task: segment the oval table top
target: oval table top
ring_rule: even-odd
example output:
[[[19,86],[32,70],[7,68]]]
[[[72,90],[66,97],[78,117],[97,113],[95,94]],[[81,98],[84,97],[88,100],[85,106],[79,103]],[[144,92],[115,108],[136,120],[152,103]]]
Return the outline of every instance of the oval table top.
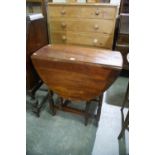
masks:
[[[73,100],[89,100],[94,98],[98,96],[110,86],[117,77],[122,69],[123,61],[122,56],[120,52],[103,49],[97,48],[93,48],[71,45],[65,45],[59,44],[61,45],[47,45],[37,51],[33,54],[31,58],[34,66],[41,78],[48,87],[62,97],[66,99]]]

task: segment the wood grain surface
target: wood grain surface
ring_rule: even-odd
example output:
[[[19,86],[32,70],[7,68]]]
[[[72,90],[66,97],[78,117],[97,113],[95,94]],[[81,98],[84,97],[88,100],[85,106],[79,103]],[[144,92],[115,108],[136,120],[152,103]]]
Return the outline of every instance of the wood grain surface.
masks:
[[[31,60],[31,56],[35,51],[44,46],[48,44],[48,34],[46,25],[44,17],[39,19],[35,20],[32,21],[27,19],[27,27],[26,34],[27,32],[26,39],[26,84],[27,90],[31,90],[35,87],[37,86],[40,81],[40,79],[33,66]]]
[[[98,96],[110,86],[119,74],[122,68],[122,57],[120,53],[115,51],[115,52],[108,50],[101,49],[69,45],[63,45],[49,45],[45,46],[37,51],[31,56],[33,64],[38,73],[43,81],[46,83],[48,87],[62,97],[66,99],[73,100],[84,100],[86,101],[94,98]]]
[[[82,45],[94,47],[101,47],[105,48],[112,49],[114,33],[115,25],[116,18],[118,10],[118,6],[117,5],[113,5],[100,3],[96,4],[96,3],[91,4],[89,3],[82,4],[78,3],[72,4],[74,3],[48,3],[48,12],[47,10],[48,18],[48,26],[50,42],[52,44],[58,44],[62,43],[65,44]]]

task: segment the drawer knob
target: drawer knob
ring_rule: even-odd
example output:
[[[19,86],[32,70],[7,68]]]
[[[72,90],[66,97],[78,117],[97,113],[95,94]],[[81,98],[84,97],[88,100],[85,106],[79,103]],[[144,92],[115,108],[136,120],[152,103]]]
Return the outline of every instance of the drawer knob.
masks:
[[[66,13],[65,9],[64,11],[63,9],[61,12],[62,15],[65,15]]]
[[[99,13],[99,10],[96,10],[95,13],[97,15],[99,15],[100,11]]]
[[[62,38],[63,42],[64,41],[67,39],[65,35],[63,35]]]
[[[98,42],[98,39],[94,39],[93,42],[95,44],[99,43]]]
[[[96,23],[94,26],[94,30],[95,28],[97,30],[99,27]]]
[[[66,27],[66,23],[62,22],[61,25],[63,28]]]

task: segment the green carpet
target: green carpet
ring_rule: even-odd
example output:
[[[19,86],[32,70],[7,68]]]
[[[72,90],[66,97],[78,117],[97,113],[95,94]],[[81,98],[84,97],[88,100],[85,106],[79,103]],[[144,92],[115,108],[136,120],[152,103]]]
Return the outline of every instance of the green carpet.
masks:
[[[128,145],[126,151],[126,142],[121,140],[122,141],[118,142],[117,137],[120,131],[121,127],[121,121],[120,106],[122,103],[127,84],[129,78],[125,78],[119,77],[114,83],[108,90],[106,93],[105,103],[103,103],[101,116],[100,123],[98,129],[94,124],[94,120],[90,119],[87,126],[84,125],[84,118],[81,116],[75,114],[59,111],[58,110],[56,116],[52,116],[48,107],[48,100],[46,103],[41,112],[41,115],[38,119],[32,112],[32,107],[29,103],[29,97],[27,97],[26,130],[26,145],[27,155],[91,155],[93,151],[93,155],[124,155],[127,150],[128,153]],[[39,90],[36,95],[40,102],[47,92]],[[83,104],[75,104],[79,107],[85,106]],[[95,106],[94,102],[91,107]]]
[[[31,107],[27,101],[27,120],[26,118],[27,126],[26,138],[27,142],[27,155],[62,155],[60,154],[67,155],[90,155],[92,151],[93,146],[95,139],[96,131],[97,129],[94,124],[94,120],[90,119],[89,123],[86,127],[84,124],[84,117],[75,114],[59,111],[58,110],[56,116],[52,116],[50,113],[48,106],[48,100],[46,104],[46,105],[41,112],[41,114],[40,118],[37,118],[31,111]],[[42,98],[46,95],[46,92],[42,91],[38,91],[37,93],[37,97],[41,102]],[[78,103],[77,105],[81,108],[84,108],[80,106],[86,105]]]

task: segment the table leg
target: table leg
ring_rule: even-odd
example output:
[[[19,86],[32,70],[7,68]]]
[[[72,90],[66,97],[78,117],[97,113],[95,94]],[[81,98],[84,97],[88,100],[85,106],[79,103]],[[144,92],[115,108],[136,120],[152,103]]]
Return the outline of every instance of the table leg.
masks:
[[[122,112],[125,106],[126,101],[128,100],[129,90],[129,82],[127,88],[125,95],[123,103],[121,109]]]
[[[63,110],[63,106],[64,100],[61,96],[60,98],[60,102],[59,107],[62,111]]]
[[[56,113],[54,106],[53,93],[52,91],[48,90],[48,96],[49,102],[49,106],[52,112],[53,117]]]
[[[48,97],[48,93],[43,99],[39,106],[37,106],[36,113],[38,117],[40,117],[40,113],[41,109],[45,103]]]
[[[102,93],[99,97],[98,107],[97,111],[96,120],[96,125],[97,127],[100,119],[102,105],[103,98],[103,94]]]
[[[124,122],[123,121],[123,125],[120,133],[118,137],[119,140],[123,135],[125,131],[125,129],[128,129],[129,121],[129,110],[128,112]]]
[[[86,101],[85,114],[85,126],[88,124],[89,114],[90,103],[91,103],[89,100],[87,103]]]

